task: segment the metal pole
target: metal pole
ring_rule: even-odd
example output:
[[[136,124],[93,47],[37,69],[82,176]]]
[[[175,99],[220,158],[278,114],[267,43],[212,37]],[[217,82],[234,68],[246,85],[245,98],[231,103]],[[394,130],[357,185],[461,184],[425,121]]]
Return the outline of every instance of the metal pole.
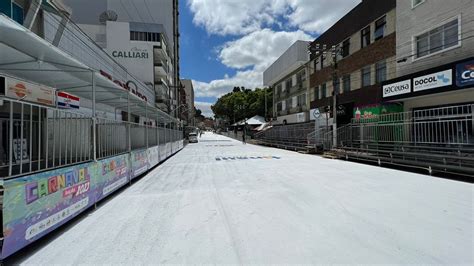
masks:
[[[131,121],[130,106],[130,94],[128,91],[127,96],[127,118],[128,136],[128,151],[130,154],[131,150],[131,126],[130,119]]]
[[[91,74],[92,84],[92,111],[93,131],[93,157],[94,161],[97,161],[96,146],[97,142],[96,127],[96,87],[95,78],[95,74],[92,70]]]
[[[9,177],[13,176],[12,175],[13,159],[13,127],[14,123],[13,110],[13,106],[14,102],[11,101],[10,104],[10,118],[9,136]]]
[[[338,79],[337,74],[338,67],[337,62],[337,52],[335,46],[333,46],[333,54],[332,52],[334,66],[333,77],[333,144],[333,148],[336,148],[337,144],[337,99],[338,89],[340,88],[336,88],[336,84],[337,84],[336,80]]]

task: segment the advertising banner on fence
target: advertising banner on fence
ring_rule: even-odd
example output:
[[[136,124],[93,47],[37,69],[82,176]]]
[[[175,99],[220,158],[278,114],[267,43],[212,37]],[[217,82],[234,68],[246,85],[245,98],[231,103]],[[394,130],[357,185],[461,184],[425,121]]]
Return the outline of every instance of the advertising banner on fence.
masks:
[[[134,178],[147,171],[149,166],[148,161],[147,150],[143,150],[139,151],[135,151],[131,152],[132,172],[132,178]]]
[[[2,257],[7,256],[45,235],[74,217],[94,203],[97,186],[91,182],[91,175],[95,164],[90,163],[81,165],[54,170],[33,175],[4,181],[5,192],[3,206],[3,219],[4,237]]]
[[[159,158],[160,162],[166,159],[167,158],[166,151],[166,146],[165,144],[161,144],[160,146],[159,144],[159,156],[160,156]]]
[[[98,186],[97,195],[97,201],[105,197],[110,194],[124,185],[128,183],[130,176],[130,165],[128,158],[128,154],[119,156],[98,162],[97,173],[94,173],[94,177],[96,177]]]
[[[149,165],[150,168],[156,166],[159,162],[159,147],[157,146],[153,147],[152,147],[147,150],[148,161]]]

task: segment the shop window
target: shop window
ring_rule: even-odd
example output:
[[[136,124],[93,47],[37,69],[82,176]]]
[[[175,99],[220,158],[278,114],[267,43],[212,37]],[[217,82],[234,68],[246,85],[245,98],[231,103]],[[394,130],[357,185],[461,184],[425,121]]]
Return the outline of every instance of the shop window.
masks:
[[[347,40],[343,41],[342,45],[342,49],[341,54],[343,58],[349,56],[350,50],[350,39],[345,39]]]
[[[384,35],[386,24],[386,16],[384,16],[375,22],[375,26],[374,37],[375,41],[380,39],[384,37]]]
[[[343,76],[343,90],[344,92],[348,92],[351,91],[351,78],[350,74]]]
[[[24,17],[24,11],[22,7],[15,3],[12,3],[12,19],[18,23],[22,25],[23,25]]]
[[[361,87],[371,86],[371,66],[365,66],[361,71],[361,82],[362,80]]]
[[[387,70],[386,61],[384,60],[377,63],[376,64],[376,83],[380,83],[386,80],[387,80]]]
[[[456,19],[449,22],[439,27],[438,27],[416,37],[416,57],[418,58],[422,57],[445,50],[452,47],[459,45],[459,21],[457,17]]]
[[[369,45],[370,45],[371,38],[370,33],[370,26],[368,26],[362,30],[361,33],[361,48],[363,48]]]

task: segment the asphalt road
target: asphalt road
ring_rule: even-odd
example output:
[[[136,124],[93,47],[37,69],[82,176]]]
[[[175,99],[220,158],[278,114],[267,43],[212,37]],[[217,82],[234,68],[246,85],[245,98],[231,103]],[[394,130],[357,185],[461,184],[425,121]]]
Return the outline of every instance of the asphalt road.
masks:
[[[146,264],[151,263],[208,264],[341,263],[374,263],[473,264],[473,186],[469,184],[412,173],[343,161],[323,159],[319,157],[241,143],[212,133],[206,133],[198,143],[190,145],[131,186],[104,203],[97,209],[82,216],[72,225],[13,259],[12,263],[35,264]]]

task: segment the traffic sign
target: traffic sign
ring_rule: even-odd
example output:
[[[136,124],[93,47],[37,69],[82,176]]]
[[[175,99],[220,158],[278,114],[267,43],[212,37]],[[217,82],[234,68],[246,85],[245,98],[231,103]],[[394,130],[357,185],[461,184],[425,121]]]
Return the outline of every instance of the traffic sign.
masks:
[[[318,108],[316,108],[313,113],[314,118],[319,118],[320,116],[320,112]]]

